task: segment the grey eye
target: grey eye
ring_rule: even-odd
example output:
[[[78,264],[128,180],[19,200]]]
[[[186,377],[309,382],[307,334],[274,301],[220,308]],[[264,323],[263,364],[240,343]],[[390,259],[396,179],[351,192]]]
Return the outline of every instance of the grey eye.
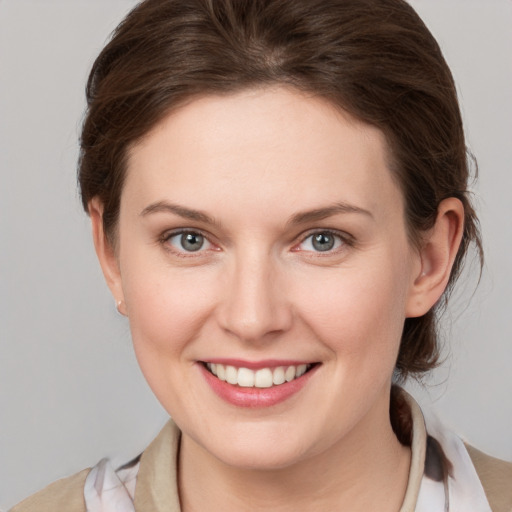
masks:
[[[201,234],[195,233],[184,233],[180,235],[180,243],[183,249],[190,252],[194,252],[199,250],[203,247],[204,243],[204,238]]]
[[[312,236],[312,245],[314,249],[321,252],[330,250],[334,247],[335,243],[335,238],[333,234],[324,232],[326,233],[318,233]]]
[[[306,237],[300,245],[301,250],[311,252],[326,252],[335,250],[341,248],[345,242],[341,236],[331,231],[319,231]]]
[[[168,236],[165,240],[166,243],[172,246],[175,251],[184,253],[197,252],[211,248],[211,245],[205,236],[198,232],[189,231],[187,232],[179,232]]]

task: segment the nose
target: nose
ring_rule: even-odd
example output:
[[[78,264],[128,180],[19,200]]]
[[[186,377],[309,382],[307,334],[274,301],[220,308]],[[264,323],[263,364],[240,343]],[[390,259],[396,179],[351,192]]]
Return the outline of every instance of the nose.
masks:
[[[287,297],[283,276],[284,270],[279,268],[279,264],[267,255],[250,254],[245,256],[239,256],[227,272],[224,291],[218,309],[218,320],[222,329],[242,341],[252,343],[263,343],[290,329],[293,316],[291,304]]]

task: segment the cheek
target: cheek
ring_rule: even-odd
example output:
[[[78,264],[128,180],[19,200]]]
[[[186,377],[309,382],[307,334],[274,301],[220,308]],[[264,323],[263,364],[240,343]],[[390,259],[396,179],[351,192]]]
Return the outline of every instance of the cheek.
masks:
[[[212,293],[208,293],[204,278],[199,276],[195,280],[169,269],[164,272],[158,271],[154,272],[148,271],[133,273],[124,283],[126,301],[134,349],[141,370],[151,389],[169,413],[179,411],[187,405],[187,395],[172,390],[193,388],[189,380],[191,376],[189,369],[194,363],[191,348],[199,337],[209,317],[212,303]]]
[[[295,297],[301,297],[301,309],[303,319],[325,344],[341,358],[356,362],[378,361],[383,358],[393,366],[399,346],[405,317],[405,307],[407,292],[407,278],[403,267],[389,263],[385,272],[380,266],[369,264],[361,269],[353,268],[341,269],[329,273],[328,279],[319,278],[315,280],[316,286],[295,290]]]
[[[211,278],[212,272],[202,267],[188,268],[180,268],[169,264],[163,251],[157,251],[153,245],[146,246],[127,235],[123,241],[121,255],[122,285],[134,344],[138,357],[164,357],[175,356],[181,352],[189,340],[193,339],[203,324],[212,306],[212,299],[215,295],[215,283]]]

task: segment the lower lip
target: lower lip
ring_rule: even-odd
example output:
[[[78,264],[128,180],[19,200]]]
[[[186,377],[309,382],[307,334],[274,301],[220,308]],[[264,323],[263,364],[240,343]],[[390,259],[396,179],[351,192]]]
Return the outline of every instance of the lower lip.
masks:
[[[316,365],[300,377],[289,382],[267,388],[245,387],[230,384],[217,378],[206,369],[202,363],[198,363],[201,370],[206,381],[213,391],[223,400],[235,406],[249,408],[260,408],[269,407],[283,402],[297,393],[304,387],[320,365]]]

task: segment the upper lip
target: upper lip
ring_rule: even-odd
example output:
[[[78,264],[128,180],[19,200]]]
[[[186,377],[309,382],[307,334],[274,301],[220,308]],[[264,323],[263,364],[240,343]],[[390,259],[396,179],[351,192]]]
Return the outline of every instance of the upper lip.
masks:
[[[315,361],[305,360],[279,359],[270,359],[255,361],[250,361],[242,359],[228,358],[211,358],[201,361],[205,363],[220,364],[227,366],[231,366],[239,368],[245,368],[255,370],[266,368],[275,368],[283,366],[297,366],[305,364],[310,365],[315,363]]]

